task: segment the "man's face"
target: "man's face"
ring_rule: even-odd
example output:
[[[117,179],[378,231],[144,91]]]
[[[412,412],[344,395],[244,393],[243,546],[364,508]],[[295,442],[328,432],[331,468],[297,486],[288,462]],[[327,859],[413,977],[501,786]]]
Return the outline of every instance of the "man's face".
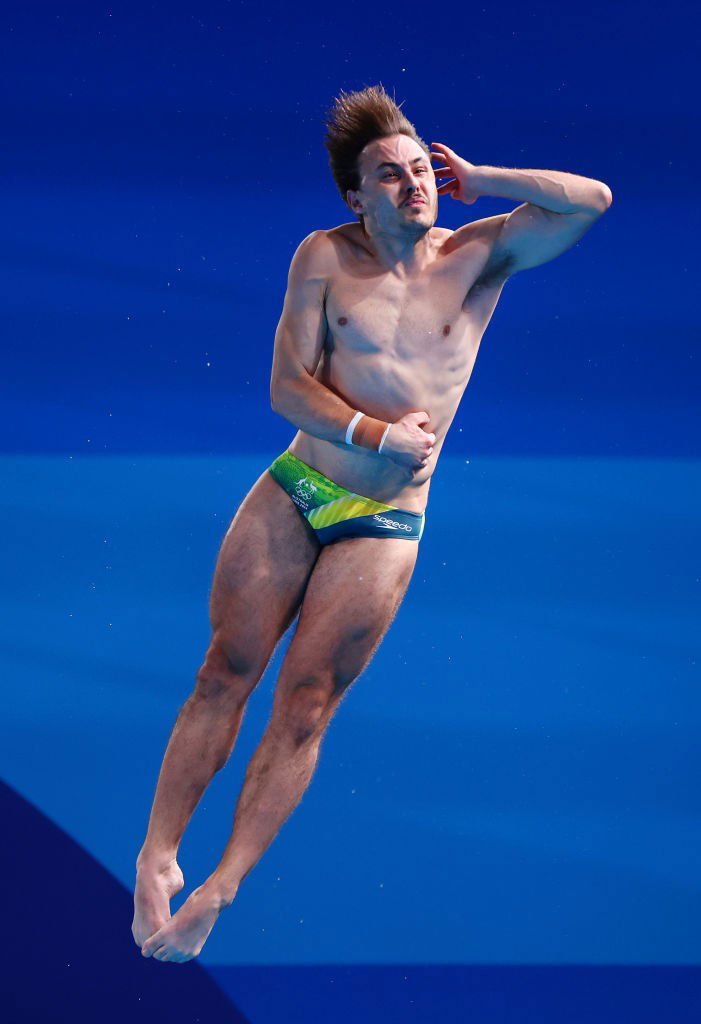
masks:
[[[371,234],[373,229],[393,233],[424,234],[437,220],[438,197],[434,172],[429,157],[418,143],[407,136],[399,134],[371,142],[362,151],[358,160],[360,179],[360,190],[347,192],[353,212],[363,215],[366,228]],[[417,203],[407,203],[411,199],[421,200]]]

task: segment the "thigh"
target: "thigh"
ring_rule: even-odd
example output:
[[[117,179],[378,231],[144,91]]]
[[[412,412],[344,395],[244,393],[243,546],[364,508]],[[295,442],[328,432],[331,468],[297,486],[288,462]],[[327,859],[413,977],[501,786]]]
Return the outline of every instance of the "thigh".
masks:
[[[296,631],[283,663],[275,697],[279,703],[301,685],[318,689],[331,700],[338,700],[348,686],[368,664],[395,616],[412,576],[418,553],[418,543],[396,538],[363,537],[340,540],[323,548],[312,573],[304,598]]]
[[[278,642],[297,614],[311,573],[320,551],[319,542],[287,494],[266,470],[258,479],[241,504],[229,526],[218,554],[210,596],[210,618],[213,636],[208,658],[215,661],[225,655],[228,669],[239,675],[260,678]]]

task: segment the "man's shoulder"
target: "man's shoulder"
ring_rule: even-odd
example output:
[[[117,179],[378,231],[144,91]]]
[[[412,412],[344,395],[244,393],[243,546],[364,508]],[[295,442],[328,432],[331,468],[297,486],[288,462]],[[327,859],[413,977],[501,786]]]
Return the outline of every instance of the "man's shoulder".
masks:
[[[351,223],[329,228],[316,229],[309,233],[299,244],[293,258],[294,263],[303,262],[318,268],[333,265],[338,248],[342,243],[357,245],[362,238],[355,230],[360,226]]]
[[[308,247],[309,251],[313,254],[316,261],[330,269],[338,266],[344,255],[360,255],[361,251],[366,249],[364,236],[361,226],[358,222],[351,222],[324,229],[318,229],[310,233],[302,244]]]
[[[291,269],[293,273],[309,277],[324,276],[330,268],[333,258],[333,245],[329,237],[329,229],[315,229],[306,236],[302,240],[297,246],[291,261]]]
[[[468,294],[471,298],[487,293],[491,294],[493,290],[499,291],[511,272],[511,256],[498,253],[497,241],[508,214],[504,213],[470,222],[462,226],[452,233],[441,249],[445,255],[456,252],[458,260],[463,256],[472,276],[477,266],[476,277],[473,277]]]
[[[491,247],[499,234],[507,214],[498,215],[469,222],[452,231],[448,231],[444,244],[446,251],[452,252],[467,247],[471,247],[475,245],[486,245]]]
[[[317,247],[322,247],[325,243],[330,242],[339,237],[344,237],[349,239],[355,237],[360,237],[360,224],[351,222],[328,228],[322,228],[313,230],[308,234],[302,242]]]
[[[359,222],[355,221],[341,224],[328,229],[323,229],[322,232],[327,243],[333,244],[348,243],[355,245],[360,244],[363,238],[363,234],[361,226]]]

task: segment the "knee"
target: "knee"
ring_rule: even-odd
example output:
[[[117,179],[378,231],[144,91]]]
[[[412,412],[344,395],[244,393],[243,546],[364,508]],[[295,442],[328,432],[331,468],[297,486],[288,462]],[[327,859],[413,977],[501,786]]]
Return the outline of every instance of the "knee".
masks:
[[[319,735],[323,728],[323,722],[329,711],[331,702],[331,682],[319,676],[308,676],[296,682],[289,690],[282,703],[282,725],[296,747],[300,747]]]
[[[249,666],[241,658],[226,652],[222,647],[212,645],[209,649],[202,664],[196,674],[196,683],[193,695],[196,699],[207,701],[223,701],[229,703],[245,703],[255,685],[255,680],[252,680]]]

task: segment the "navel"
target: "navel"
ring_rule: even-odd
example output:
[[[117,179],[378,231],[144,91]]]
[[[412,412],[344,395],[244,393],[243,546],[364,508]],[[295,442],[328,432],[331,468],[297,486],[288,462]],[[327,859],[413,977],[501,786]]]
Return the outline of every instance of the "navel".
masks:
[[[338,321],[337,321],[339,325],[346,325],[348,321],[346,316],[342,316],[340,318],[339,316]]]
[[[442,330],[442,332],[444,337],[446,337],[450,334],[451,328],[449,324],[445,324]]]

